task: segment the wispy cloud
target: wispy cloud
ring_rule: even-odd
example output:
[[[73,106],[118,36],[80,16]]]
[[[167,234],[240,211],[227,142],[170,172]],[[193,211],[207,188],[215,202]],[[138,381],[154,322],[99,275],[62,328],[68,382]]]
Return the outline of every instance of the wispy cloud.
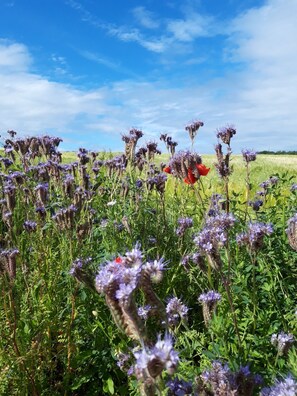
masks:
[[[104,66],[107,68],[117,72],[122,75],[129,76],[129,77],[138,78],[139,76],[135,73],[129,69],[125,68],[121,63],[122,62],[114,61],[106,57],[101,54],[85,50],[77,50],[78,53],[84,58],[88,60]]]
[[[92,52],[84,50],[82,51],[78,51],[80,55],[84,57],[84,58],[102,65],[113,70],[119,70],[120,66],[121,67],[119,62],[115,62],[108,59],[97,53]]]
[[[65,0],[67,4],[80,13],[82,20],[99,29],[104,30],[107,34],[115,37],[124,42],[134,42],[138,44],[149,51],[157,53],[163,53],[167,51],[173,51],[176,46],[177,42],[187,44],[195,40],[200,37],[208,37],[217,33],[218,24],[211,16],[205,16],[195,13],[191,10],[188,10],[183,19],[165,19],[162,21],[155,16],[154,19],[152,13],[144,7],[135,7],[132,11],[137,22],[141,24],[143,27],[157,30],[161,25],[161,21],[164,25],[164,29],[157,32],[153,35],[149,35],[134,26],[124,26],[103,22],[85,8],[80,3],[75,0]]]
[[[159,27],[160,26],[160,22],[153,13],[142,6],[138,6],[140,7],[135,7],[132,11],[132,12],[138,23],[139,23],[144,27],[150,29],[155,29]]]
[[[158,38],[146,38],[138,29],[132,28],[122,27],[124,26],[118,27],[111,27],[107,30],[109,34],[116,37],[124,42],[135,42],[150,51],[157,53],[163,53],[166,49],[168,43],[169,43],[168,39],[164,37]]]
[[[193,13],[191,12],[182,19],[169,20],[167,24],[167,31],[172,34],[173,38],[181,42],[191,42],[201,37],[207,37],[212,36],[217,34],[216,27],[216,22],[213,17],[197,14],[199,13]]]

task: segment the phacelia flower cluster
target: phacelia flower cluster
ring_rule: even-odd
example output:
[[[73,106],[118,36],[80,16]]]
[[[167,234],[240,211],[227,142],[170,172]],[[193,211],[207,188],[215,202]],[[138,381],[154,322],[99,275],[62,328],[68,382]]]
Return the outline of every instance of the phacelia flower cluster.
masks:
[[[257,199],[259,200],[250,201],[248,202],[249,206],[251,206],[253,210],[257,212],[258,211],[259,211],[261,206],[263,206],[263,200]]]
[[[286,231],[288,238],[289,243],[292,248],[297,251],[297,212],[294,216],[289,219],[287,223],[288,227],[287,227]]]
[[[150,348],[145,346],[142,350],[134,352],[134,355],[136,359],[136,362],[134,371],[138,379],[145,381],[148,377],[148,375],[154,379],[158,377],[165,369],[170,375],[174,374],[179,362],[178,353],[174,350],[172,337],[168,334],[165,334],[163,341],[160,335],[155,345]]]
[[[169,326],[174,326],[178,325],[180,321],[185,321],[187,320],[188,308],[179,298],[175,297],[172,297],[168,302],[166,306],[167,321],[168,321]]]
[[[169,389],[167,395],[170,396],[180,396],[191,395],[193,390],[193,388],[192,384],[181,379],[175,378],[167,382],[166,385]]]
[[[206,325],[207,327],[214,313],[218,303],[221,299],[221,294],[215,291],[211,290],[206,293],[203,293],[199,296],[198,301],[202,304],[203,310],[203,317]]]
[[[217,134],[217,138],[222,140],[222,142],[229,146],[232,138],[236,133],[236,130],[234,126],[228,126],[218,129]]]
[[[276,380],[274,385],[270,387],[262,389],[260,396],[296,396],[297,394],[297,381],[290,375],[285,378],[286,379],[280,380]]]
[[[86,258],[79,258],[75,260],[72,264],[69,274],[74,277],[79,281],[83,283],[90,288],[90,289],[95,290],[94,277],[93,271],[91,268],[92,259],[93,258],[90,257]]]
[[[204,228],[201,232],[197,234],[194,240],[200,252],[206,256],[209,261],[210,265],[215,269],[219,269],[221,265],[219,258],[219,249],[225,246],[227,241],[227,233],[228,229],[232,227],[236,221],[234,215],[223,212],[215,216],[207,218],[206,224]]]
[[[224,364],[219,361],[214,361],[211,368],[203,372],[200,376],[203,384],[201,395],[204,390],[211,390],[213,395],[227,396],[236,395],[251,396],[256,388],[262,383],[262,377],[256,374],[251,373],[249,366],[241,366],[237,372],[232,372],[227,364]]]
[[[110,309],[116,324],[132,338],[141,341],[145,336],[143,332],[143,321],[142,315],[138,311],[134,298],[136,291],[141,290],[145,298],[145,304],[150,307],[149,311],[150,315],[161,316],[163,321],[165,317],[165,310],[163,305],[153,291],[152,284],[161,281],[166,264],[163,259],[145,262],[143,255],[137,244],[132,250],[128,252],[123,256],[117,257],[113,260],[101,265],[95,280],[95,285],[97,292],[104,295],[108,306]]]
[[[175,149],[178,144],[177,142],[172,140],[172,137],[171,137],[166,134],[161,134],[160,136],[160,140],[164,142],[166,145],[167,150],[170,152],[170,153],[172,157],[175,153]]]
[[[178,227],[176,230],[176,234],[180,237],[181,237],[185,234],[186,230],[192,227],[193,227],[193,220],[190,218],[179,218],[178,221]]]
[[[241,245],[245,245],[249,247],[250,249],[254,251],[259,249],[263,245],[264,237],[267,236],[271,235],[273,232],[273,228],[272,224],[267,224],[259,222],[255,222],[257,223],[249,223],[247,232],[237,235],[236,239],[238,244]]]
[[[193,122],[192,123],[185,126],[185,130],[188,131],[189,135],[190,138],[192,142],[193,142],[198,132],[199,128],[204,126],[204,123],[202,121],[198,120]]]
[[[272,335],[271,340],[272,345],[276,347],[279,355],[285,355],[291,347],[295,342],[295,337],[291,334],[287,334],[283,332],[280,332],[282,333]]]
[[[27,220],[26,220],[23,225],[24,230],[28,232],[28,233],[35,232],[37,227],[37,223],[35,221]]]
[[[248,163],[256,160],[257,153],[253,150],[247,149],[243,149],[242,151],[242,155],[245,162]]]

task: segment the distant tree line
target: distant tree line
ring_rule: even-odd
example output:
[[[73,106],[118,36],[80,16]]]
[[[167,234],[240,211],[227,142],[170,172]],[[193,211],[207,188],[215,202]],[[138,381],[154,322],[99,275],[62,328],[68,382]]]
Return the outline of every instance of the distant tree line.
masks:
[[[296,150],[292,151],[286,151],[282,150],[276,151],[262,150],[264,151],[258,151],[258,154],[263,154],[280,155],[297,155],[297,151]]]

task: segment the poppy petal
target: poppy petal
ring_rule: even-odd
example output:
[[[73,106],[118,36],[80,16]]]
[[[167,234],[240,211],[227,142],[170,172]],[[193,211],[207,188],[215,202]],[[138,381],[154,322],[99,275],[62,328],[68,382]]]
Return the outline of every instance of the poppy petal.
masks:
[[[210,168],[208,168],[203,164],[196,164],[196,167],[199,172],[200,175],[202,176],[206,176],[210,170]]]
[[[197,179],[194,175],[192,171],[193,170],[189,168],[188,171],[188,175],[184,180],[185,183],[188,184],[194,184],[197,180]]]

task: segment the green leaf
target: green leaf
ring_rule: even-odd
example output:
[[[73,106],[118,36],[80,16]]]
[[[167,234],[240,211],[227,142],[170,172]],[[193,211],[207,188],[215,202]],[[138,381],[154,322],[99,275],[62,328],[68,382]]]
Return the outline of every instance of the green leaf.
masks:
[[[103,388],[104,391],[110,393],[108,394],[114,395],[114,383],[111,377],[109,377],[105,382]]]

